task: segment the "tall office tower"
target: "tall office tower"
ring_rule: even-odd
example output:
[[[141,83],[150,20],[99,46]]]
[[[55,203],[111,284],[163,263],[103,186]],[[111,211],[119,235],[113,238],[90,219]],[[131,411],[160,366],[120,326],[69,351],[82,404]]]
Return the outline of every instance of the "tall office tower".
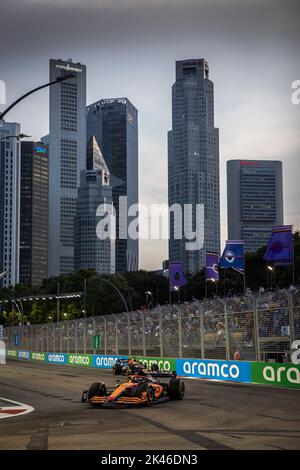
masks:
[[[53,276],[70,272],[74,270],[74,220],[76,209],[77,192],[80,182],[80,171],[86,168],[86,67],[78,63],[72,63],[72,60],[66,61],[50,59],[50,82],[57,77],[72,73],[74,77],[61,83],[50,87],[50,121],[49,144],[49,230],[48,253],[48,275]]]
[[[128,212],[124,207],[125,211],[121,210],[119,203],[119,198],[123,196],[127,196],[127,208],[129,208],[134,204],[138,204],[138,111],[127,98],[117,98],[115,99],[103,99],[96,102],[87,107],[87,136],[88,140],[94,135],[100,147],[110,172],[111,176],[110,180],[113,190],[113,202],[116,212],[116,244],[115,253],[116,271],[121,272],[138,270],[139,254],[139,244],[138,239],[129,238],[122,232],[126,232],[129,224],[136,217],[132,216],[128,217],[123,224],[120,214]],[[121,224],[121,233],[119,229]]]
[[[228,223],[228,238],[245,240],[245,252],[254,252],[267,244],[270,236],[272,226],[283,225],[283,194],[282,171],[282,162],[278,161],[254,160],[229,160],[227,163],[227,201]]]
[[[108,238],[102,239],[98,237],[96,231],[97,225],[106,215],[106,210],[109,214],[112,203],[112,189],[110,185],[110,174],[94,136],[92,136],[88,145],[87,155],[88,165],[89,169],[81,171],[81,183],[78,192],[77,206],[75,220],[75,269],[88,268],[92,268],[101,273],[110,273],[115,271],[114,248],[115,241],[112,233],[107,232]],[[103,207],[102,215],[96,215],[97,209],[101,204]]]
[[[205,251],[220,251],[220,219],[219,196],[219,140],[218,129],[214,127],[214,94],[213,83],[209,78],[209,69],[207,61],[203,59],[196,60],[185,60],[176,62],[176,80],[172,88],[172,130],[168,132],[168,193],[169,205],[178,204],[182,211],[182,218],[174,216],[174,212],[170,213],[169,261],[180,261],[187,272],[194,273],[200,270],[205,264]],[[188,240],[191,236],[186,237],[187,230],[196,231],[199,242],[193,246],[186,247]],[[197,228],[196,220],[197,204],[201,213],[201,207],[204,211],[204,218]],[[190,205],[191,215],[183,208],[186,203]],[[198,220],[202,219],[199,214]]]
[[[21,145],[19,140],[16,136],[20,135],[20,125],[17,123],[11,123],[2,121],[0,124],[0,273],[6,272],[6,274],[0,281],[0,286],[6,287],[13,286],[19,282],[19,250],[20,234],[19,230],[20,224],[20,152]],[[4,140],[3,137],[9,137]]]
[[[21,144],[21,200],[20,205],[21,209],[20,220],[20,282],[35,285],[41,285],[42,281],[47,278],[48,274],[48,166],[48,148],[40,142],[30,142],[28,141]]]

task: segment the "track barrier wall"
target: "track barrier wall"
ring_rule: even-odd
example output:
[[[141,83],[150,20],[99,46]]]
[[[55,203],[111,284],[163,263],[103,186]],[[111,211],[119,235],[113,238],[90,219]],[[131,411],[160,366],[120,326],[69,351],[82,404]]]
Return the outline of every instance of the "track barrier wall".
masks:
[[[137,359],[142,360],[150,368],[152,363],[157,363],[160,368],[169,371],[176,371],[179,376],[190,378],[231,382],[260,384],[290,388],[296,389],[300,389],[300,365],[283,363],[275,363],[236,361],[206,360],[186,358],[153,357],[137,356]],[[74,354],[43,352],[34,352],[25,350],[7,349],[7,358],[12,359],[40,362],[51,364],[98,368],[105,369],[111,369],[116,360],[121,357],[127,360],[128,356],[105,355],[89,354]]]

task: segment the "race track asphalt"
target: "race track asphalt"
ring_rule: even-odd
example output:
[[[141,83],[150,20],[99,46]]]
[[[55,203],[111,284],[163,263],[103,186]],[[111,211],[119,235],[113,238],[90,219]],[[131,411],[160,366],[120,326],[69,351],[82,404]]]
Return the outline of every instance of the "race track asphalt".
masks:
[[[9,361],[6,366],[0,366],[0,397],[26,404],[34,407],[34,412],[0,420],[0,449],[32,449],[78,450],[82,449],[109,450],[133,450],[137,449],[154,450],[175,450],[262,449],[270,450],[279,449],[300,449],[300,391],[254,385],[232,384],[186,380],[186,395],[183,401],[174,401],[156,405],[150,408],[120,409],[108,409],[94,408],[80,401],[81,391],[96,381],[103,381],[109,386],[113,386],[116,380],[111,371],[13,361]]]

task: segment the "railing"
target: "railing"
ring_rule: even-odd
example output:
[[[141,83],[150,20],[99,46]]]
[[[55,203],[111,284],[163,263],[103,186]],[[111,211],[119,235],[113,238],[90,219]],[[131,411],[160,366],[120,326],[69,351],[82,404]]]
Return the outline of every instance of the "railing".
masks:
[[[210,300],[156,307],[148,311],[137,310],[133,312],[110,315],[89,317],[85,319],[71,320],[26,326],[14,326],[5,328],[7,347],[40,352],[44,351],[61,352],[137,355],[147,356],[219,359],[233,359],[235,352],[239,351],[242,360],[257,361],[289,362],[292,341],[300,338],[300,295],[298,291],[291,293],[283,290],[256,295],[250,294],[244,297],[216,298]],[[99,349],[94,350],[94,335],[100,336]]]

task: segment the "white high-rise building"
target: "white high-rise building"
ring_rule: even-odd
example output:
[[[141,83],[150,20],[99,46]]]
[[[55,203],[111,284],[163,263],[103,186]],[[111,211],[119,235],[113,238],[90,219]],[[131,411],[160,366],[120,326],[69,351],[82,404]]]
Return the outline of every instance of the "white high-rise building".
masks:
[[[21,143],[17,137],[20,133],[20,124],[16,123],[2,122],[0,125],[0,220],[0,273],[8,272],[0,281],[0,285],[4,287],[13,286],[19,282],[19,258],[20,236],[20,179],[21,157]],[[6,135],[8,139],[3,139]]]
[[[178,204],[182,210],[182,224],[174,220],[174,216],[171,212],[170,224],[169,260],[181,262],[187,272],[194,273],[200,270],[205,264],[205,251],[211,251],[220,252],[220,217],[219,184],[219,136],[218,129],[214,127],[214,84],[209,78],[209,69],[207,61],[203,59],[176,61],[176,80],[172,88],[172,129],[168,134],[168,191],[169,205]],[[203,234],[197,233],[198,240],[203,236],[203,245],[201,249],[188,250],[186,245],[189,240],[185,227],[191,231],[203,231]],[[201,230],[197,229],[196,220],[196,208],[198,204],[199,210],[204,210],[204,218],[201,225]],[[184,218],[184,207],[187,203],[192,208],[191,215]],[[181,224],[182,228],[180,235],[178,231]],[[175,226],[176,237],[173,235]]]
[[[49,144],[49,230],[48,253],[48,276],[68,273],[74,270],[74,219],[76,211],[77,190],[80,184],[80,172],[86,168],[86,67],[79,63],[73,63],[71,59],[67,61],[50,59],[50,81],[54,81],[57,77],[72,73],[74,77],[63,82],[50,87],[50,129],[49,136],[42,141]]]

